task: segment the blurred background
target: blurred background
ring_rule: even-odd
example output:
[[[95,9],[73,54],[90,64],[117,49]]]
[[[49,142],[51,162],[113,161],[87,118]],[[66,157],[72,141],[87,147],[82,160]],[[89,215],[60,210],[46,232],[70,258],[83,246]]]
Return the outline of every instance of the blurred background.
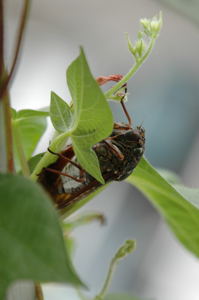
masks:
[[[93,77],[115,74],[126,74],[135,61],[127,46],[125,32],[127,32],[133,44],[137,39],[138,31],[141,27],[139,22],[140,18],[152,18],[162,10],[163,16],[163,27],[152,52],[147,60],[128,83],[128,97],[127,108],[133,123],[133,127],[140,124],[145,116],[144,125],[146,132],[146,152],[145,156],[154,167],[166,168],[177,172],[181,177],[184,184],[190,187],[199,187],[198,179],[199,165],[199,119],[198,115],[199,107],[199,1],[177,0],[139,0],[103,0],[99,1],[91,0],[33,0],[15,77],[11,87],[11,106],[16,109],[38,109],[49,105],[51,89],[69,103],[71,99],[66,83],[65,73],[68,66],[79,55],[79,45],[83,46]],[[90,289],[85,295],[92,296],[99,292],[106,274],[110,260],[126,239],[136,239],[137,243],[136,251],[121,262],[118,267],[109,291],[117,293],[131,293],[147,299],[155,298],[159,300],[196,300],[199,296],[199,261],[182,247],[148,201],[139,191],[125,182],[113,184],[80,210],[84,212],[99,211],[106,217],[106,224],[101,226],[96,222],[76,230],[73,235],[76,240],[74,263],[77,272]],[[7,58],[8,64],[18,26],[23,0],[5,0],[6,26],[6,42]],[[59,299],[78,299],[75,291],[70,287],[54,284],[44,285],[44,295],[46,300]],[[35,153],[44,152],[53,133],[53,128],[49,121],[48,130],[39,144]],[[110,102],[115,120],[126,122],[126,118],[120,105]],[[111,86],[104,86],[104,92]]]

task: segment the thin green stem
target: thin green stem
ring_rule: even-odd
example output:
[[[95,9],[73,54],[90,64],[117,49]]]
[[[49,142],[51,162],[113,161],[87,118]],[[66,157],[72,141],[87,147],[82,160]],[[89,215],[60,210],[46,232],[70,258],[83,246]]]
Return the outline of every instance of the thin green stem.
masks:
[[[52,157],[54,157],[54,162],[57,158],[57,156],[53,155],[49,152],[47,151],[43,157],[41,159],[35,168],[33,172],[30,176],[30,179],[34,181],[37,181],[38,177],[38,175],[41,171],[43,168],[44,167],[48,166],[51,163],[53,163]]]
[[[10,108],[9,97],[8,93],[6,88],[6,90],[3,97],[1,102],[0,103],[0,138],[1,142],[0,149],[0,171],[3,172],[8,172],[13,173],[14,171],[13,151],[12,144],[12,131],[11,127]]]
[[[5,86],[4,93],[0,99],[1,103],[0,104],[0,138],[1,142],[0,151],[0,171],[2,172],[6,172],[8,171],[12,173],[14,172],[13,152],[12,149],[12,132],[11,127],[10,108],[10,104],[9,97],[7,89],[7,86]],[[4,55],[3,51],[4,31],[4,27],[3,20],[4,22],[3,9],[3,2],[4,1],[0,0],[0,88],[2,85],[2,80],[4,72]]]
[[[148,48],[144,55],[139,59],[141,60],[137,60],[135,64],[129,72],[113,87],[106,93],[105,92],[105,97],[108,99],[110,99],[112,94],[113,94],[127,82],[130,78],[137,70],[146,59],[150,53],[154,45],[156,37],[152,37]]]
[[[135,240],[127,240],[123,246],[119,248],[119,249],[111,261],[106,279],[101,291],[98,295],[97,297],[101,298],[103,299],[110,285],[116,268],[119,262],[126,256],[131,253],[135,250],[136,243]]]
[[[51,154],[48,150],[37,165],[30,177],[32,181],[37,181],[38,177],[37,174],[39,174],[43,168],[43,167],[47,167],[50,164],[56,161],[57,157],[58,156]],[[65,144],[65,146],[68,138],[69,132],[68,130],[68,132],[60,135],[56,137],[53,141],[50,146],[51,151],[58,153],[59,153],[59,149],[62,144]]]
[[[76,291],[78,295],[81,300],[89,300],[83,296],[81,292],[81,291],[78,286],[75,286]]]
[[[25,176],[30,176],[30,173],[27,161],[24,153],[22,144],[17,121],[13,121],[13,127],[12,125],[13,131],[13,135],[15,139],[17,150],[18,155],[21,167],[22,172],[24,175]]]
[[[117,266],[120,260],[116,257],[114,257],[111,261],[108,272],[104,285],[102,288],[101,292],[96,296],[100,298],[104,299],[103,298],[107,291],[110,285],[115,272]]]

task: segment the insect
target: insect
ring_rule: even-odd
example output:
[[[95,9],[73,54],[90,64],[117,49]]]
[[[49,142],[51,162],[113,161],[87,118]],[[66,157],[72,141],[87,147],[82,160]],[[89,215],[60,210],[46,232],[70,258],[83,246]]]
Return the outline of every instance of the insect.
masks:
[[[114,123],[113,131],[110,136],[94,145],[92,148],[98,157],[100,169],[106,185],[107,184],[113,181],[121,181],[127,178],[134,170],[142,158],[145,150],[145,130],[142,125],[131,128],[132,124],[131,119],[127,111],[122,97],[121,104],[128,120],[128,124],[117,122]],[[58,156],[58,158],[55,163],[50,164],[47,168],[44,168],[39,175],[38,180],[50,194],[59,210],[69,206],[96,191],[96,190],[103,185],[81,167],[73,150],[72,145],[69,145],[66,149],[59,154],[55,153],[48,149],[51,153]]]

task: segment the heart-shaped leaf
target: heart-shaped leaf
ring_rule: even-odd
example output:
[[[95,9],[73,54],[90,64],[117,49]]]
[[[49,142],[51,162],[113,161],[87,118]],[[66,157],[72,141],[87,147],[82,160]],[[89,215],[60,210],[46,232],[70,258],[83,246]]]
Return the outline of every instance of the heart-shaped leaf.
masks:
[[[82,48],[79,57],[67,68],[67,81],[74,105],[74,119],[71,131],[71,137],[74,149],[78,159],[83,168],[99,181],[102,183],[104,182],[100,172],[97,156],[91,148],[94,144],[104,139],[112,132],[113,126],[113,118],[111,110],[101,90],[96,81],[91,74],[84,54]]]
[[[139,164],[134,171],[132,175],[127,178],[127,181],[131,183],[137,187],[151,202],[156,208],[167,222],[176,236],[187,249],[188,249],[198,257],[199,257],[199,209],[198,211],[199,203],[199,193],[189,191],[189,200],[187,200],[181,195],[187,196],[187,190],[183,192],[182,189],[177,188],[183,195],[179,194],[177,190],[172,186],[157,172],[153,169],[147,161],[143,158]],[[191,199],[194,194],[194,201]]]
[[[67,103],[58,96],[58,95],[53,92],[51,92],[51,97],[50,114],[51,120],[56,131],[60,134],[65,132],[68,131],[71,125],[73,118],[73,114],[70,108]]]
[[[66,252],[62,234],[59,224],[57,215],[50,199],[39,185],[21,176],[15,176],[8,174],[0,174],[0,257],[0,299],[4,299],[5,292],[9,284],[15,280],[25,278],[30,280],[43,281],[50,281],[65,282],[81,284],[81,283],[72,267],[70,259]]]
[[[30,110],[22,110],[17,112],[12,108],[12,121],[13,137],[14,159],[16,171],[20,171],[21,167],[20,160],[20,156],[25,156],[26,161],[30,159],[41,137],[46,129],[46,117],[49,116],[49,112]],[[23,154],[20,152],[23,151]]]

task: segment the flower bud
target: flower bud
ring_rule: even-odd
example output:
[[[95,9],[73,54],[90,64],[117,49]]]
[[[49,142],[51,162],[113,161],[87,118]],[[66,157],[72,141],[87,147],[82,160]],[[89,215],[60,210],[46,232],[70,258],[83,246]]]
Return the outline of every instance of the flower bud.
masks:
[[[143,36],[143,34],[141,30],[139,30],[138,35],[138,40],[141,40]]]
[[[150,20],[145,19],[141,19],[140,22],[143,27],[143,28],[147,29],[149,27],[150,21]]]
[[[131,53],[135,56],[136,54],[136,50],[131,43],[127,32],[126,34],[127,40],[129,49]]]
[[[136,52],[138,52],[139,53],[142,42],[143,41],[139,40],[136,42],[135,48]]]
[[[151,25],[151,32],[157,32],[157,30],[158,22],[152,22]]]
[[[143,30],[144,32],[149,38],[157,36],[159,30],[160,30],[162,23],[162,12],[160,12],[159,17],[159,22],[158,19],[158,15],[155,16],[152,20],[152,22],[149,18],[149,20],[145,19],[141,19],[141,21],[140,21],[143,27]]]
[[[136,244],[135,240],[127,240],[124,246],[121,247],[118,251],[115,256],[117,259],[121,259],[125,257],[127,255],[131,253],[135,250]]]

